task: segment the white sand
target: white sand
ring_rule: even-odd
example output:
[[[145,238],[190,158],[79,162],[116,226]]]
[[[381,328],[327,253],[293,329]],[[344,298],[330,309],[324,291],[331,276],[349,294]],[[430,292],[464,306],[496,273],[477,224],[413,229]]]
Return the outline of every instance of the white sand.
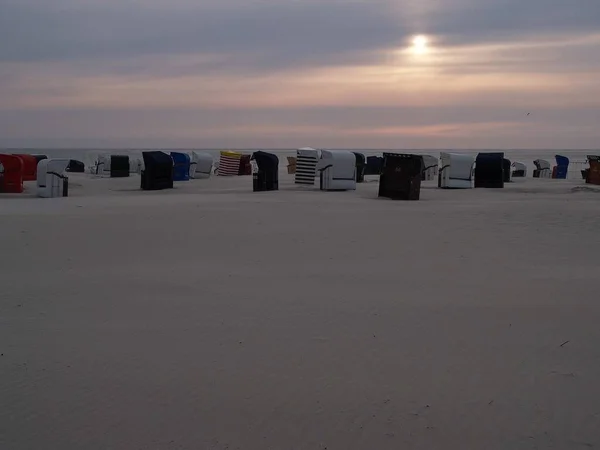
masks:
[[[137,191],[139,179],[96,179],[71,174],[71,197],[64,199],[0,197],[0,449],[220,449],[361,449],[582,449],[600,447],[600,193],[573,190],[582,180],[520,180],[501,190],[438,191],[433,182],[425,182],[419,202],[376,200],[377,182],[360,185],[357,192],[328,193],[293,188],[292,177],[283,173],[280,192],[252,193],[250,177],[216,178],[177,184],[178,189],[153,193]]]

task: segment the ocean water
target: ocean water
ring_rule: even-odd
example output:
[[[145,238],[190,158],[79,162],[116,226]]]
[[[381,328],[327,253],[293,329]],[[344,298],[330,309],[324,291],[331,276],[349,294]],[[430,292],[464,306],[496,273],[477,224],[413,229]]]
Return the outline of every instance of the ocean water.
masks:
[[[553,150],[552,149],[414,149],[347,149],[363,153],[368,156],[373,155],[380,155],[384,152],[427,154],[439,157],[440,151],[475,154],[481,152],[505,152],[505,157],[514,162],[522,162],[528,166],[528,177],[532,174],[535,167],[533,161],[537,159],[544,159],[555,165],[554,156],[558,154],[566,156],[570,159],[568,178],[581,178],[581,170],[588,166],[586,155],[591,154],[600,154],[600,150],[596,151],[576,149]],[[87,166],[93,163],[98,154],[115,155],[127,155],[141,157],[142,151],[154,150],[186,152],[199,151],[210,153],[217,161],[220,150],[228,150],[211,148],[207,149],[174,148],[164,149],[131,149],[123,148],[119,149],[87,148],[83,149],[71,148],[51,148],[41,149],[19,148],[0,149],[0,153],[12,153],[43,154],[53,158],[63,158],[76,159],[84,162]],[[294,155],[296,150],[291,148],[271,149],[259,148],[235,149],[228,149],[250,154],[255,151],[260,150],[271,152],[282,158]]]

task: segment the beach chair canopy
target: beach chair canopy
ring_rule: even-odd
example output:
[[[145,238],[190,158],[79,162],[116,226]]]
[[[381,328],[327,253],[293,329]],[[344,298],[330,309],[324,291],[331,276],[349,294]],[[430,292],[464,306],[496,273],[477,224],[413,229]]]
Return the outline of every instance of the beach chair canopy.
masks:
[[[475,166],[475,188],[501,188],[504,184],[504,153],[496,152],[498,153],[479,153],[477,156]]]
[[[303,147],[296,150],[296,154],[305,155],[314,155],[316,151],[317,156],[319,155],[320,151],[315,148],[309,147]]]
[[[449,178],[457,180],[470,181],[472,180],[473,172],[473,166],[476,159],[471,155],[452,153],[448,153],[442,152],[440,156],[441,162],[441,171],[449,170]]]
[[[145,167],[148,170],[154,171],[155,173],[160,174],[170,173],[173,165],[173,161],[171,157],[167,154],[161,151],[148,151],[142,153],[143,158]]]
[[[321,153],[321,158],[317,165],[317,170],[323,170],[330,167],[332,171],[332,175],[333,179],[345,179],[354,178],[356,167],[356,157],[352,152],[341,150],[336,151],[322,150]]]
[[[526,171],[527,167],[524,163],[518,162],[513,162],[512,165],[515,171]]]
[[[423,163],[424,165],[423,170],[427,170],[434,167],[437,167],[439,163],[438,158],[435,157],[430,155],[422,155]]]
[[[315,158],[319,159],[321,152],[320,150],[308,147],[303,148],[297,149],[297,158],[300,157],[308,157]]]
[[[557,166],[568,166],[569,164],[569,158],[566,157],[561,155],[555,155],[555,158]]]
[[[49,158],[46,156],[48,155],[39,154],[34,154],[36,155],[32,155],[36,160],[38,164],[41,160]]]
[[[188,154],[180,152],[171,152],[170,155],[172,159],[174,165],[190,163],[190,157]]]
[[[366,164],[366,156],[362,153],[357,152],[353,152],[354,156],[355,154],[356,165],[358,166],[360,165],[365,166]]]
[[[71,159],[67,168],[68,173],[69,172],[78,173],[83,173],[85,170],[85,166],[83,162],[81,161]]]
[[[538,170],[549,170],[551,169],[551,165],[548,161],[540,159],[536,159],[538,160],[533,161],[534,164]]]
[[[279,161],[278,157],[274,154],[262,151],[257,151],[252,154],[251,159],[255,161],[260,171],[277,172],[278,170]]]

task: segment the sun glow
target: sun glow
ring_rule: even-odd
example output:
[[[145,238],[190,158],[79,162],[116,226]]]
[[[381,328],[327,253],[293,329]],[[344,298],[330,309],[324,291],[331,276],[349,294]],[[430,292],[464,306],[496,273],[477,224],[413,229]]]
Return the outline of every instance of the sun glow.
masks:
[[[427,52],[428,48],[428,42],[429,44],[427,37],[422,35],[418,35],[413,37],[412,42],[412,48],[413,53],[418,54],[424,54]]]

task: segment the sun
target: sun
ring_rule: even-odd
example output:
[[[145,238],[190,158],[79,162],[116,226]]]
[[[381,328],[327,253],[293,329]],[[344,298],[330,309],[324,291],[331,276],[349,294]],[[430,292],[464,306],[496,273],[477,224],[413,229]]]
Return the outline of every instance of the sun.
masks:
[[[412,42],[412,49],[414,53],[419,54],[425,54],[428,48],[428,40],[426,36],[422,35],[418,35],[413,37]]]

